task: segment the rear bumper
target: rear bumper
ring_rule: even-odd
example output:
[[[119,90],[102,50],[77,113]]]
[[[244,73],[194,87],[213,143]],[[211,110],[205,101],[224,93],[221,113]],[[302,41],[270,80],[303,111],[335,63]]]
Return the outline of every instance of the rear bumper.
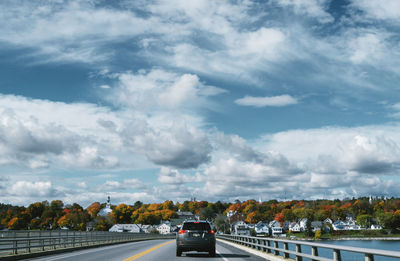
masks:
[[[216,243],[215,239],[207,239],[209,240],[197,241],[191,241],[187,240],[179,241],[176,242],[177,247],[182,251],[197,251],[201,252],[202,251],[206,252],[213,248],[215,248]]]

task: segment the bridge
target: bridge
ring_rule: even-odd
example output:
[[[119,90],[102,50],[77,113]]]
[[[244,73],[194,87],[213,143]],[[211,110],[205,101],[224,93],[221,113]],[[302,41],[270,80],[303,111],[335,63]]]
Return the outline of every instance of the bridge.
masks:
[[[217,239],[216,257],[210,258],[207,253],[187,252],[181,257],[176,257],[175,248],[175,235],[142,234],[124,233],[96,232],[50,231],[14,231],[12,232],[0,232],[0,260],[32,260],[40,261],[97,260],[117,261],[150,260],[201,260],[242,261],[289,260],[304,261],[309,260],[334,261],[349,260],[346,254],[353,253],[352,260],[374,261],[375,257],[379,258],[386,257],[390,260],[400,260],[400,252],[349,247],[312,242],[271,238],[264,238],[244,236],[218,235]]]

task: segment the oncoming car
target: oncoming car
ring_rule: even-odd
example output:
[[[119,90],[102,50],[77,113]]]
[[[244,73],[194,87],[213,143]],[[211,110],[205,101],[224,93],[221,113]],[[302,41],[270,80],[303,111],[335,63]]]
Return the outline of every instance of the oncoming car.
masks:
[[[216,244],[215,231],[211,229],[210,224],[206,221],[184,221],[181,228],[177,234],[176,243],[176,256],[181,256],[182,252],[191,251],[204,252],[208,252],[210,256],[216,256]]]

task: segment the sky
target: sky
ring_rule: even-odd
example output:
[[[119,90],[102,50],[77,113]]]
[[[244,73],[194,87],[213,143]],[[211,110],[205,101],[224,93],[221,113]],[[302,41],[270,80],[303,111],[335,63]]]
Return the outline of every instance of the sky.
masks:
[[[113,204],[143,202],[183,201],[195,197],[199,200],[231,202],[235,200],[259,199],[268,200],[339,198],[369,196],[400,196],[400,34],[400,2],[396,0],[235,0],[230,1],[184,0],[137,0],[133,1],[77,0],[32,1],[4,0],[0,4],[0,202],[24,206],[37,201],[60,199],[67,203],[78,203],[84,206],[96,201],[104,202],[109,195]]]

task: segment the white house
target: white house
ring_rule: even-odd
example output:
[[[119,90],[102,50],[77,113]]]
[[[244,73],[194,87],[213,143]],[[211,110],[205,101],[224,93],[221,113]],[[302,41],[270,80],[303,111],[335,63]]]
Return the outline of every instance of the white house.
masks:
[[[247,224],[243,221],[238,221],[232,224],[232,230],[233,234],[238,235],[250,235],[250,230]]]
[[[270,229],[268,225],[260,221],[261,222],[258,222],[255,226],[255,231],[258,237],[259,236],[268,236],[270,233]]]
[[[382,226],[378,224],[372,224],[371,227],[372,230],[378,230],[382,229]]]
[[[301,228],[299,223],[295,222],[291,222],[293,223],[290,223],[289,227],[289,231],[294,233],[301,232]]]
[[[171,232],[171,228],[172,228],[170,224],[168,223],[164,223],[160,225],[156,228],[159,233],[162,234],[170,234]]]
[[[135,224],[114,224],[109,230],[109,232],[121,232],[138,233],[144,233],[140,226],[141,225]]]
[[[283,232],[281,225],[280,227],[280,222],[279,222],[275,220],[269,223],[269,225],[271,229],[271,235],[274,236],[281,235]]]
[[[306,229],[308,219],[306,218],[302,218],[304,219],[301,219],[299,223],[301,231],[305,231]]]

